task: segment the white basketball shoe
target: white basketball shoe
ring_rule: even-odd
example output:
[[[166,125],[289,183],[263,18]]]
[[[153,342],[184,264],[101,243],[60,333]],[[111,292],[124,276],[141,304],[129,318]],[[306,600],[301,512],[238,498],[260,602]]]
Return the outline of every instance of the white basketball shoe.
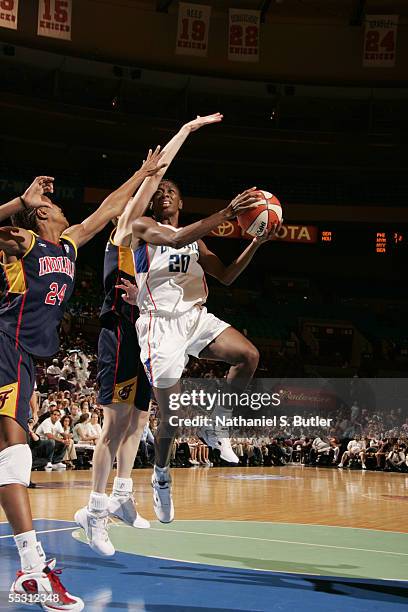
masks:
[[[220,451],[220,455],[223,460],[230,463],[239,463],[239,459],[232,449],[229,437],[229,431],[228,427],[213,424],[211,427],[202,427],[197,430],[197,435],[202,438],[208,446],[215,450],[216,449]],[[213,413],[213,418],[215,417],[216,409]]]
[[[79,612],[84,609],[84,602],[78,597],[71,595],[62,584],[59,578],[62,570],[55,570],[55,560],[46,561],[45,567],[41,570],[28,572],[18,571],[16,578],[11,587],[10,592],[11,600],[13,595],[18,596],[19,603],[37,603],[47,612],[63,611],[74,612]]]
[[[174,506],[171,493],[171,477],[169,472],[169,468],[160,468],[155,466],[152,476],[153,498],[153,504],[156,515],[160,522],[165,523],[171,523],[174,519]]]
[[[125,496],[118,496],[111,494],[109,498],[109,507],[108,505],[109,514],[117,518],[132,527],[143,529],[150,528],[150,523],[137,512],[133,495],[129,494]]]
[[[115,553],[115,549],[109,538],[107,527],[109,517],[108,512],[97,512],[91,513],[87,506],[78,510],[75,514],[74,519],[78,525],[83,528],[89,545],[96,553],[102,556],[113,556]]]

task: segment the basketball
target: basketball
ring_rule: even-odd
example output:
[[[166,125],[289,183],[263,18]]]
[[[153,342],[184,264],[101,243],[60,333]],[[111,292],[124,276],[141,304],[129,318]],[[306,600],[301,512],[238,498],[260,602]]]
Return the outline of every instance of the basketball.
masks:
[[[273,226],[279,224],[282,219],[282,208],[278,199],[271,193],[260,189],[256,194],[259,199],[258,205],[239,215],[237,218],[238,223],[244,232],[253,237],[262,236],[265,232],[269,232]]]

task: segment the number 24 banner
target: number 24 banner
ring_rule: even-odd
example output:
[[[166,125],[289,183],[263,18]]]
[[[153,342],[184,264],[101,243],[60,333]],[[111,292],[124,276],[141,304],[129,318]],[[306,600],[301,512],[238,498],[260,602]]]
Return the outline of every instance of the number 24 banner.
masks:
[[[176,54],[183,55],[206,56],[208,48],[208,36],[211,10],[210,6],[179,2],[178,28],[176,46]]]
[[[395,67],[398,15],[366,15],[365,20],[364,49],[363,47],[363,67]]]
[[[0,0],[0,27],[17,30],[18,5],[18,0]]]
[[[38,22],[37,35],[67,40],[71,40],[71,28],[72,6],[72,0],[39,0],[38,15]]]
[[[228,50],[228,59],[233,61],[250,62],[259,62],[260,19],[260,11],[253,10],[237,9],[233,8],[229,10],[229,27]]]

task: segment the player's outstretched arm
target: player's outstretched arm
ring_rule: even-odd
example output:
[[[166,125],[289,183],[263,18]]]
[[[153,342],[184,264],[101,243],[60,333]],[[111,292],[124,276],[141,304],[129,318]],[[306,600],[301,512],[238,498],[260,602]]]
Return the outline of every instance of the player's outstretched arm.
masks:
[[[153,176],[146,178],[131,201],[129,202],[119,220],[115,235],[115,241],[116,245],[129,246],[132,232],[132,224],[136,219],[141,217],[145,214],[153,196],[157,189],[166,171],[187,138],[191,133],[205,126],[221,122],[224,116],[219,113],[215,113],[204,117],[198,117],[182,126],[178,133],[169,141],[163,150],[162,154],[161,161],[163,167]]]
[[[143,217],[135,221],[132,226],[132,245],[134,249],[140,240],[149,244],[161,246],[169,246],[176,249],[181,248],[203,237],[224,221],[232,219],[241,213],[256,205],[257,199],[254,195],[256,187],[245,191],[234,198],[226,208],[206,218],[187,226],[176,232],[164,226],[162,226],[152,219],[147,217]]]
[[[138,171],[116,190],[109,195],[102,203],[99,208],[81,223],[67,229],[63,234],[70,236],[77,246],[80,247],[91,239],[98,233],[113,219],[119,216],[123,213],[125,207],[130,198],[146,177],[151,176],[163,168],[160,150],[158,147],[153,154],[150,150],[147,158]]]
[[[22,195],[0,206],[0,222],[19,212],[24,209],[44,207],[49,207],[50,205],[43,197],[45,193],[53,193],[53,184],[54,178],[46,176],[38,176]]]
[[[210,251],[202,240],[199,241],[200,263],[204,271],[218,280],[225,285],[231,285],[236,279],[245,269],[249,264],[259,247],[266,242],[271,240],[275,237],[281,226],[281,224],[278,226],[274,227],[269,233],[261,237],[254,238],[246,248],[230,265],[226,266],[222,262],[217,255]]]
[[[24,229],[9,226],[5,226],[0,228],[0,251],[3,251],[7,256],[14,257],[19,257],[23,256],[30,246],[34,236]]]

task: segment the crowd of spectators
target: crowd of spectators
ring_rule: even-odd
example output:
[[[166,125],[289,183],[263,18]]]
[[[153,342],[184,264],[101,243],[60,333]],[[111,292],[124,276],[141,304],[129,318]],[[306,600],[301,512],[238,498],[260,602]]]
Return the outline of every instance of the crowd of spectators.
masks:
[[[352,401],[350,406],[343,404],[336,408],[332,426],[325,436],[318,427],[280,428],[274,426],[230,429],[231,444],[242,466],[281,466],[292,464],[314,466],[408,472],[408,422],[397,408],[383,413],[358,406],[356,401]],[[79,335],[74,342],[63,342],[61,353],[49,363],[38,363],[37,368],[38,423],[30,419],[29,437],[33,455],[33,468],[46,470],[91,469],[93,451],[100,435],[103,422],[103,409],[97,402],[96,367],[96,355],[93,348]],[[179,431],[173,447],[172,465],[180,467],[223,465],[218,452],[210,449],[202,440],[199,429],[190,428]],[[148,467],[154,463],[154,434],[158,424],[159,416],[156,403],[152,399],[149,424],[145,428],[134,467]],[[225,377],[226,365],[192,359],[184,376],[208,379],[220,379]]]

